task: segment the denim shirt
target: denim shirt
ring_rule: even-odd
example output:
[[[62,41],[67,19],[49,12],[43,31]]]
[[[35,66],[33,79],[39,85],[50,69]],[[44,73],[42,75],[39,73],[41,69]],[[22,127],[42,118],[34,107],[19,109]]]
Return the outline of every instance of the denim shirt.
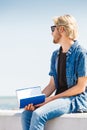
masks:
[[[70,48],[66,54],[66,73],[67,87],[70,88],[77,84],[78,78],[80,77],[87,76],[87,51],[81,47],[78,43],[78,41],[74,41],[74,43]],[[58,75],[57,71],[58,73],[57,68],[58,60],[59,56],[60,48],[59,49],[53,52],[51,59],[51,65],[49,75],[54,77],[55,85],[57,89],[58,87]],[[85,93],[84,95],[86,103],[86,110],[87,108],[87,89],[84,93]],[[79,107],[81,107],[81,103],[80,106],[79,105],[78,109],[82,109]],[[81,98],[81,94],[80,94],[78,95],[76,96],[80,96]],[[82,98],[82,102],[84,105],[83,101],[84,102]],[[76,104],[78,102],[77,100]],[[82,95],[83,96],[83,92]],[[75,103],[74,105],[76,105]]]

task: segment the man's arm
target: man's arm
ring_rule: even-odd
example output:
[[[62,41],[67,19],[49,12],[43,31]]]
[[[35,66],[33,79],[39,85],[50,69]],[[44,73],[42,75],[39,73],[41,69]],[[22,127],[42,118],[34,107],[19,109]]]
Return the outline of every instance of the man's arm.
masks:
[[[87,83],[87,77],[81,77],[79,78],[78,79],[78,83],[76,85],[69,89],[59,94],[52,96],[51,96],[45,99],[47,100],[43,103],[36,106],[38,107],[42,106],[51,101],[59,98],[68,97],[77,95],[85,91]]]
[[[77,95],[85,91],[87,83],[87,77],[79,77],[78,80],[77,84],[71,88],[59,94],[52,96],[51,96],[50,95],[54,92],[55,88],[54,80],[52,76],[50,80],[50,81],[46,88],[41,92],[44,93],[45,93],[47,97],[46,100],[45,102],[40,104],[36,105],[35,106],[38,107],[42,106],[51,101],[59,98],[68,97]],[[30,107],[32,108],[31,110],[33,110],[33,108],[32,107],[35,107],[33,106],[30,106],[31,104],[24,109],[29,110],[31,109],[29,109]],[[48,96],[49,96],[50,96],[49,98]]]
[[[87,83],[87,77],[79,77],[78,80],[77,84],[71,88],[61,93],[56,95],[51,98],[53,100],[58,98],[67,97],[74,96],[79,94],[85,91]]]
[[[55,90],[56,88],[55,87],[54,78],[51,76],[49,83],[43,90],[42,93],[44,93],[46,96],[47,97],[51,95]],[[32,104],[27,104],[29,105],[25,106],[25,108],[23,109],[32,111],[36,109],[36,107],[39,107],[39,105],[35,105],[35,106]]]
[[[53,76],[51,76],[49,83],[43,90],[42,93],[44,93],[46,96],[47,97],[51,95],[55,90],[56,89]]]

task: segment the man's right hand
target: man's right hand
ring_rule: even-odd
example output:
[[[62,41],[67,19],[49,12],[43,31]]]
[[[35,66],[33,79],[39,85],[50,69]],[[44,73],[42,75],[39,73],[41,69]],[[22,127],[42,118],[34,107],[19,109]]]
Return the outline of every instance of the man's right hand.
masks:
[[[29,105],[25,106],[24,110],[25,108],[25,110],[34,111],[35,110],[35,106],[32,104],[27,104]]]

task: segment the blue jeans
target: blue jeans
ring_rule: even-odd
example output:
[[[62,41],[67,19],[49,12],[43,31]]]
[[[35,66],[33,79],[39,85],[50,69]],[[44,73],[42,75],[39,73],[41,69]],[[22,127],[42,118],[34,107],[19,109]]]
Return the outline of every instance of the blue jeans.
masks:
[[[70,98],[59,98],[61,99],[57,99],[50,102],[46,104],[41,107],[40,107],[33,111],[23,111],[22,116],[22,126],[23,130],[44,130],[44,126],[47,121],[56,117],[58,117],[66,113],[71,113],[72,111],[72,99]]]

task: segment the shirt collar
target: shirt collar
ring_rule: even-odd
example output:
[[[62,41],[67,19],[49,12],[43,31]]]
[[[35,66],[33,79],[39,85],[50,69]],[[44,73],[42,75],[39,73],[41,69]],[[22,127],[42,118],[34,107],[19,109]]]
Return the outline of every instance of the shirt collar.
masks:
[[[71,54],[74,50],[76,47],[77,45],[78,47],[78,41],[76,39],[73,44],[70,48],[66,54],[66,56]],[[59,55],[62,48],[61,45],[58,51],[57,55]]]
[[[66,55],[70,55],[74,50],[76,47],[77,45],[78,47],[78,41],[76,40],[75,39],[74,43],[70,48],[66,54]]]

